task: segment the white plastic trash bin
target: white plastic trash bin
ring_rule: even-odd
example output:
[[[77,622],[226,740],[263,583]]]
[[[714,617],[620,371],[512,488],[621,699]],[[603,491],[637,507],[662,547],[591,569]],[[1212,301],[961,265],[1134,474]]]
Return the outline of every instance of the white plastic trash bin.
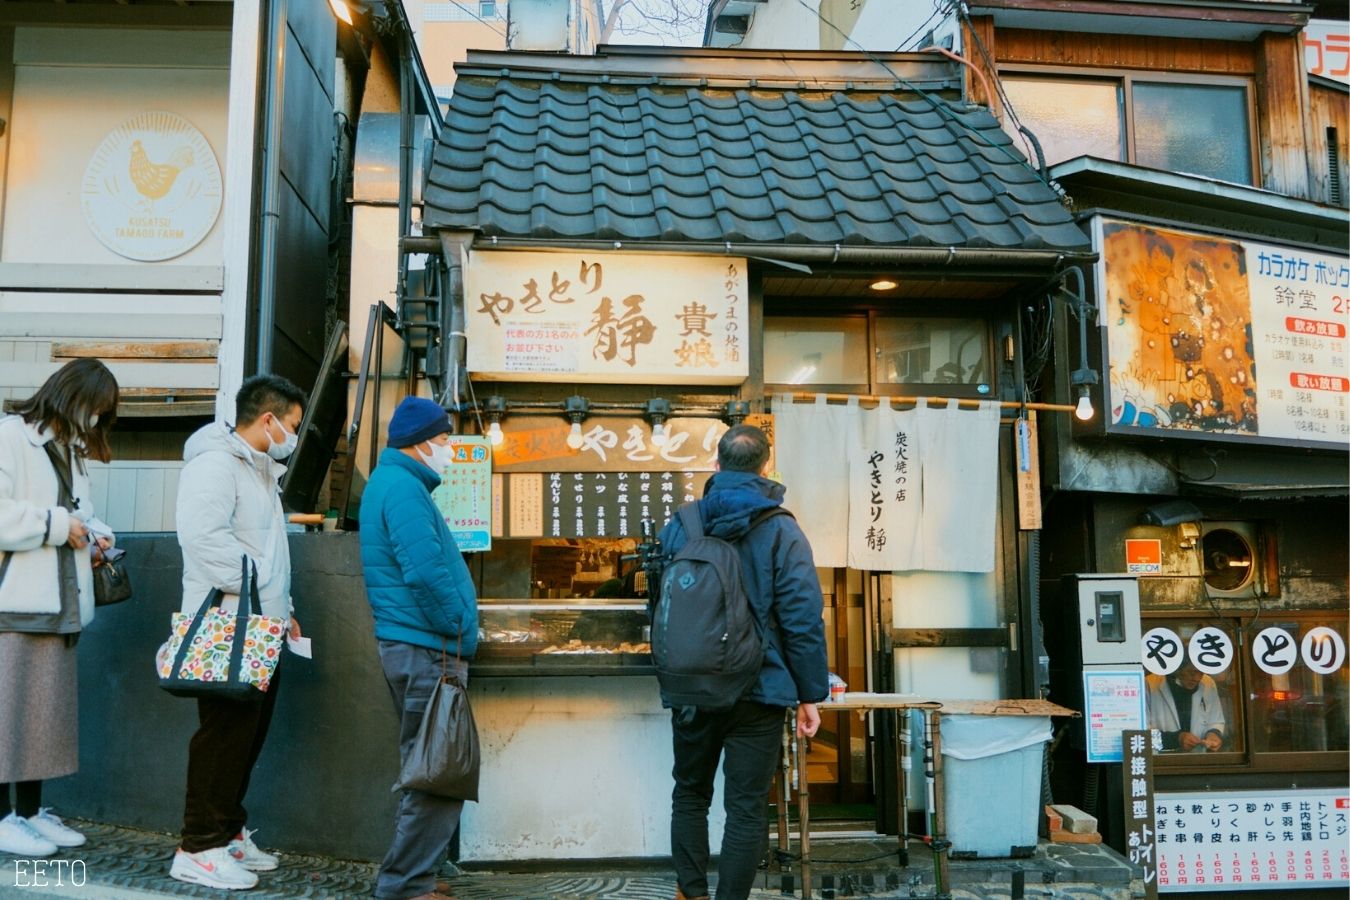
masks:
[[[1054,734],[1049,716],[944,715],[941,720],[941,750],[943,758],[945,826],[953,857],[1014,857],[1031,855],[1037,844],[1044,746]]]

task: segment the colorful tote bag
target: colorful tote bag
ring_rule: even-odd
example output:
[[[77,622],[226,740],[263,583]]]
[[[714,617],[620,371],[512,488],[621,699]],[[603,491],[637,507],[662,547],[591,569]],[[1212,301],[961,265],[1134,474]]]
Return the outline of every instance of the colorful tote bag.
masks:
[[[172,633],[157,653],[157,668],[161,687],[173,695],[194,697],[203,696],[243,700],[259,699],[267,690],[281,655],[288,627],[286,618],[261,616],[256,569],[244,556],[242,587],[237,611],[231,612],[221,606],[227,594],[216,588],[211,591],[195,614],[175,613],[172,618]]]

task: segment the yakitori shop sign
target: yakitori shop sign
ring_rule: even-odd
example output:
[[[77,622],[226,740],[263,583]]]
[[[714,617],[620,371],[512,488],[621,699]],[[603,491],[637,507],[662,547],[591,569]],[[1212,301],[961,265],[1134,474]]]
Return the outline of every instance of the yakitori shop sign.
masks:
[[[475,251],[468,258],[465,294],[469,370],[479,376],[502,380],[617,383],[738,384],[748,376],[746,261],[742,258],[603,252],[598,253]]]
[[[1160,228],[1109,219],[1097,219],[1096,242],[1101,251],[1099,278],[1102,314],[1108,340],[1110,431],[1190,436],[1209,439],[1231,437],[1265,443],[1309,443],[1343,447],[1350,441],[1350,378],[1347,374],[1350,314],[1350,259],[1301,249]]]

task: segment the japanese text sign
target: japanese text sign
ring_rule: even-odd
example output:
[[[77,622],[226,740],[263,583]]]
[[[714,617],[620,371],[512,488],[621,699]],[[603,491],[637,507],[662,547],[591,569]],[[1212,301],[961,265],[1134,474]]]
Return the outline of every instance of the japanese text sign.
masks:
[[[1156,841],[1156,825],[1154,819],[1153,780],[1153,753],[1162,746],[1161,733],[1139,730],[1127,730],[1122,733],[1123,763],[1122,767],[1124,822],[1127,855],[1130,862],[1140,868],[1146,898],[1158,897]]]
[[[1129,730],[1138,730],[1146,728],[1144,675],[1141,669],[1117,669],[1105,670],[1088,668],[1083,672],[1087,753],[1088,763],[1122,762],[1122,732]]]
[[[461,552],[491,550],[492,520],[493,512],[491,458],[490,444],[486,437],[472,436],[457,436],[451,439],[452,461],[443,474],[441,484],[432,492],[433,500],[443,516]]]
[[[603,252],[592,253],[476,251],[468,259],[465,291],[468,370],[477,375],[503,380],[553,381],[573,383],[682,384],[739,384],[748,376],[747,262],[742,258]]]
[[[1098,277],[1102,317],[1107,333],[1111,430],[1153,430],[1204,437],[1231,435],[1255,441],[1312,443],[1340,447],[1350,444],[1350,339],[1350,259],[1311,251],[1172,230],[1098,218],[1095,237],[1102,254]]]
[[[1347,834],[1350,799],[1344,788],[1266,791],[1207,791],[1199,793],[1156,793],[1154,801],[1158,879],[1160,892],[1268,890],[1295,888],[1350,886],[1350,838]]]

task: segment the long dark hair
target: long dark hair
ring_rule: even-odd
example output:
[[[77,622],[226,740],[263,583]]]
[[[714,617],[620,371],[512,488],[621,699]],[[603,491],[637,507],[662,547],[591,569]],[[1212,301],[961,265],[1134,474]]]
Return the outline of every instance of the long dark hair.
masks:
[[[51,428],[56,440],[73,448],[77,454],[106,463],[112,458],[107,436],[115,422],[119,396],[118,385],[111,371],[99,359],[83,358],[71,361],[49,377],[34,395],[13,405],[13,411],[28,423],[40,428]],[[90,428],[84,425],[94,413],[99,417],[97,424]]]

